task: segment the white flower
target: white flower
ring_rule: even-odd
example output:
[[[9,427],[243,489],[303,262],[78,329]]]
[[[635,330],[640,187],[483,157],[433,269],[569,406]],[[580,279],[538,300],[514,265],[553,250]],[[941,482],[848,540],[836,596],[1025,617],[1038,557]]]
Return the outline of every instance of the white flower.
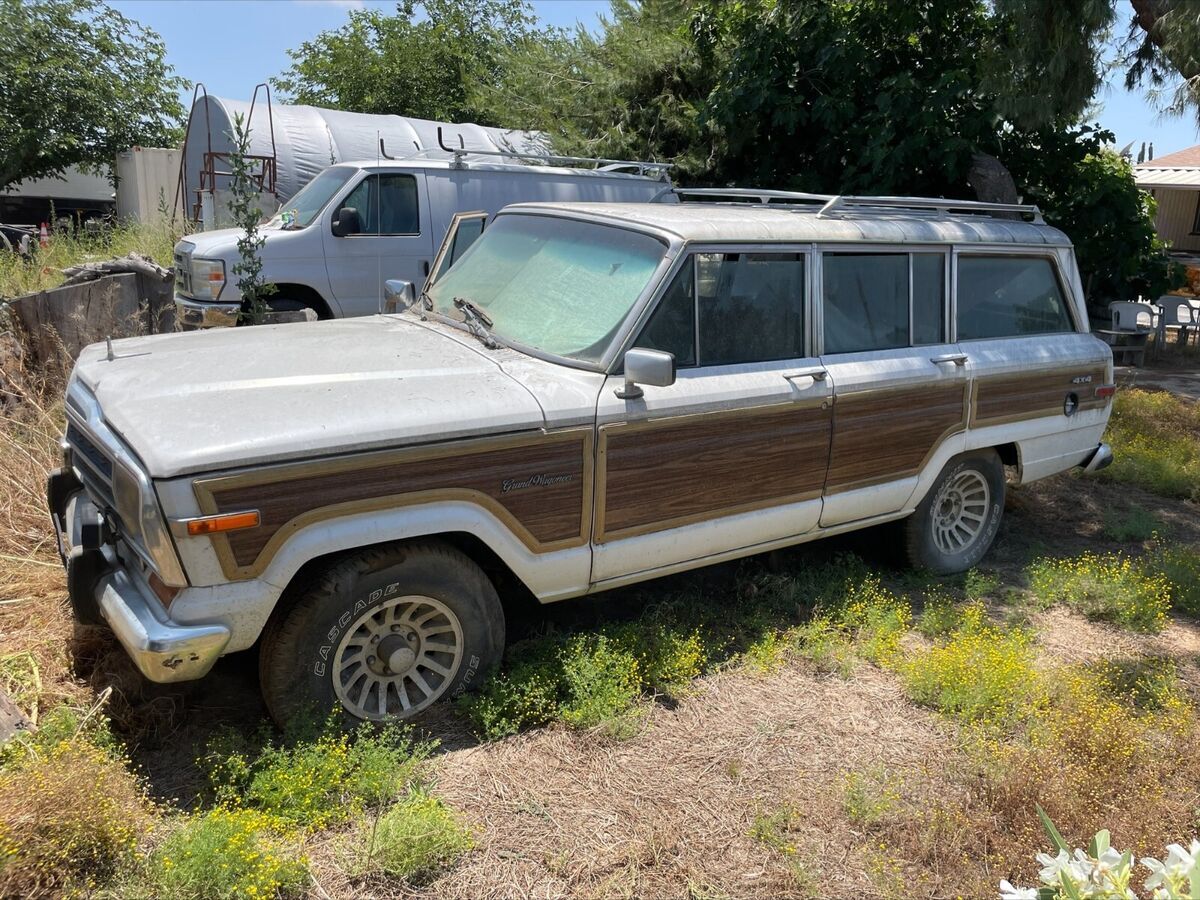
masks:
[[[1060,874],[1069,870],[1071,864],[1070,857],[1066,850],[1060,850],[1055,858],[1043,853],[1037,854],[1036,860],[1044,866],[1039,873],[1039,877],[1045,885],[1058,886]]]
[[[1019,888],[1015,887],[1006,880],[1001,880],[1000,885],[999,884],[1001,900],[1037,900],[1038,896],[1038,890],[1034,888]]]

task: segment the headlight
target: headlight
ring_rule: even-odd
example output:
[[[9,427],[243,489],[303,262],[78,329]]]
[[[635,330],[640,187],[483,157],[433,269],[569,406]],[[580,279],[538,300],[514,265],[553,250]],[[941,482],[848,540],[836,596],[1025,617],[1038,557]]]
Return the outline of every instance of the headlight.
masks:
[[[152,487],[146,478],[135,474],[123,464],[114,464],[113,479],[114,505],[123,530],[123,535],[135,550],[139,551],[165,584],[173,586],[185,586],[186,582]]]
[[[220,260],[193,258],[191,270],[191,283],[192,295],[197,299],[217,301],[225,284],[225,262]]]

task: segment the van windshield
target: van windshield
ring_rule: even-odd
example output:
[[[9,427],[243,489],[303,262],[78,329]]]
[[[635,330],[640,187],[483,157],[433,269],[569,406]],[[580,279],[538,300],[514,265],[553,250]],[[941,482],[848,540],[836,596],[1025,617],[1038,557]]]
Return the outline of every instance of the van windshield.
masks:
[[[357,170],[351,167],[330,167],[321,172],[301,190],[286,202],[269,222],[269,226],[282,227],[284,212],[295,212],[295,217],[288,228],[303,228],[309,225],[326,206],[337,192],[347,183]]]
[[[454,301],[465,301],[486,317],[488,330],[502,340],[535,348],[551,354],[593,363],[603,358],[618,329],[649,282],[666,251],[666,245],[654,237],[623,229],[556,217],[514,214],[500,216],[428,291],[428,297],[437,312],[455,319],[467,318]]]

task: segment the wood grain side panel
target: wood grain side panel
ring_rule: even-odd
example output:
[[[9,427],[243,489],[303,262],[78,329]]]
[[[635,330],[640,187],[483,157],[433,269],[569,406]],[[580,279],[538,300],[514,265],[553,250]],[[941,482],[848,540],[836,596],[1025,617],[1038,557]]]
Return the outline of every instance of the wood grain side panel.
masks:
[[[1107,369],[1102,365],[1086,364],[1079,367],[1049,372],[1025,373],[980,378],[976,380],[971,426],[984,426],[1062,414],[1067,394],[1074,393],[1079,397],[1079,410],[1102,408],[1110,401],[1095,396],[1095,388],[1106,383]],[[1091,379],[1083,383],[1075,383],[1076,378]]]
[[[907,388],[886,389],[838,396],[835,405],[830,465],[825,490],[830,493],[854,489],[910,476],[919,472],[927,458],[945,437],[966,427],[967,381],[957,381]]]
[[[601,473],[597,536],[600,541],[668,528],[727,514],[820,496],[827,461],[832,411],[825,407],[784,404],[756,409],[697,415],[601,428],[600,449]]]
[[[197,484],[197,492],[215,512],[255,509],[260,510],[261,526],[223,535],[232,563],[243,576],[248,570],[261,571],[286,532],[324,518],[367,510],[392,508],[416,501],[454,499],[478,503],[510,524],[534,551],[586,542],[591,498],[592,437],[590,429],[557,436],[541,435],[490,447],[486,441],[449,445],[431,450],[368,453],[322,462],[287,465]]]

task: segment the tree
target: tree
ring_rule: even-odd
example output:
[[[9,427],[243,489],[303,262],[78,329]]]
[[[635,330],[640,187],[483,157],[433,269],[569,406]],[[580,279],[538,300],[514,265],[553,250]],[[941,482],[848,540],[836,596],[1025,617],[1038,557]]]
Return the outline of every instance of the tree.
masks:
[[[231,175],[229,187],[231,195],[229,206],[234,226],[241,231],[237,241],[239,258],[232,268],[241,297],[241,304],[238,315],[238,323],[245,325],[262,324],[269,309],[267,298],[276,292],[276,285],[263,281],[261,251],[267,238],[258,231],[263,215],[257,179],[252,176],[255,166],[250,159],[250,133],[242,113],[238,112],[234,117],[233,127],[229,135],[234,148],[228,158]]]
[[[289,53],[293,65],[272,82],[288,101],[370,113],[393,114],[445,121],[498,124],[487,109],[472,103],[472,87],[497,82],[500,60],[506,51],[538,35],[527,3],[514,0],[402,0],[394,16],[375,9],[350,11],[349,23],[338,29],[324,32]]]
[[[26,179],[61,175],[70,166],[96,167],[112,164],[117,153],[134,145],[176,144],[179,137],[178,123],[184,111],[177,95],[184,83],[165,62],[165,48],[160,38],[97,0],[0,0],[0,189]]]

